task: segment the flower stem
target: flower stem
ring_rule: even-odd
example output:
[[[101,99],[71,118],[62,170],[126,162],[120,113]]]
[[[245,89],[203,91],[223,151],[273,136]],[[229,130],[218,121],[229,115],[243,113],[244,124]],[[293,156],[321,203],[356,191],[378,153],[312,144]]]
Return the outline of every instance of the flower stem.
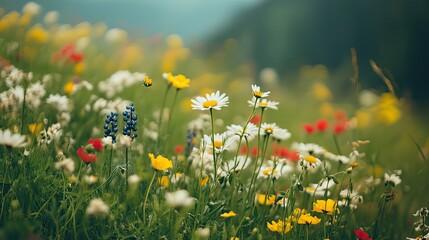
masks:
[[[146,220],[146,206],[150,191],[153,184],[154,180],[156,176],[156,172],[155,171],[152,177],[151,181],[146,192],[146,193],[143,206],[143,222],[145,226]]]
[[[24,123],[25,125],[25,121],[26,105],[26,94],[27,90],[28,89],[24,88],[23,104],[22,108],[21,121],[21,126],[20,131],[22,134]]]
[[[214,169],[214,184],[216,184],[217,180],[217,166],[216,151],[214,141],[214,124],[213,109],[211,108],[210,107],[211,124],[211,129],[212,135],[211,133],[212,150],[213,155]]]
[[[169,89],[170,91],[171,85],[172,84],[168,84],[164,93],[163,101],[162,102],[161,109],[159,114],[158,125],[158,133],[157,150],[158,150],[160,143],[161,129],[162,119],[164,111],[167,96]]]
[[[128,192],[128,184],[129,168],[128,152],[128,147],[126,147],[125,153],[126,167],[126,171],[125,169],[126,173],[125,171],[126,177],[125,181],[126,183],[126,189]]]
[[[258,149],[257,156],[255,160],[254,170],[253,171],[250,184],[248,193],[246,197],[246,202],[250,201],[249,196],[250,198],[254,182],[256,172],[258,164],[259,156],[261,149],[260,134],[262,121],[263,117],[264,109],[263,107],[261,111],[261,117],[258,126],[258,133],[257,137],[258,141]],[[263,161],[262,158],[261,161]]]
[[[113,150],[113,146],[111,146],[110,152],[109,165],[108,176],[110,177],[112,170],[112,164]]]
[[[170,126],[173,113],[173,111],[175,107],[176,102],[179,91],[179,89],[177,89],[175,94],[174,97],[170,110],[169,118],[168,120],[167,127],[167,131],[170,132]]]
[[[309,226],[307,223],[306,230],[306,240],[310,239],[309,238]]]

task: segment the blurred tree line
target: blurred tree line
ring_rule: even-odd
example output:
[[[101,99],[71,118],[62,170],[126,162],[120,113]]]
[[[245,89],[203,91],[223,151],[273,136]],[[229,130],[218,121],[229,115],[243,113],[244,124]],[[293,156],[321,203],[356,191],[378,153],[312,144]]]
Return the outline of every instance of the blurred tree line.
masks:
[[[231,25],[210,39],[208,46],[209,50],[217,49],[224,40],[230,38],[237,39],[240,44],[241,61],[252,60],[258,70],[268,67],[273,67],[282,76],[295,72],[303,65],[323,64],[333,71],[347,64],[352,70],[350,48],[356,49],[360,71],[360,80],[365,87],[379,88],[384,87],[384,83],[373,72],[368,62],[372,58],[392,81],[400,95],[410,95],[418,103],[428,102],[429,50],[429,1],[421,0],[412,1],[400,0],[350,0],[346,1],[340,0],[267,0],[257,7],[238,16]]]

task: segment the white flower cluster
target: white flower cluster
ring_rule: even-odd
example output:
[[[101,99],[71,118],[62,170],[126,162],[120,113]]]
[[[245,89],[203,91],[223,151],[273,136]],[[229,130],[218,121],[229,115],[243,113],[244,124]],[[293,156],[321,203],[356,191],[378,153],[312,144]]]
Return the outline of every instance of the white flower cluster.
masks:
[[[99,198],[95,198],[90,201],[89,205],[86,210],[86,215],[91,216],[104,216],[108,215],[109,211],[109,207],[105,204],[103,200]]]
[[[172,208],[188,208],[193,206],[195,202],[195,199],[189,196],[189,192],[185,190],[177,190],[179,191],[165,193],[165,199],[168,206]]]
[[[19,148],[24,147],[27,145],[26,138],[24,135],[16,134],[12,133],[9,129],[4,130],[0,129],[0,145],[4,145],[8,147],[15,148]]]
[[[116,94],[121,92],[125,89],[123,88],[129,87],[139,82],[143,81],[146,74],[137,72],[132,73],[129,71],[122,70],[116,72],[107,79],[103,81],[100,81],[98,85],[98,89],[102,92],[104,92],[108,98],[112,97]]]
[[[27,80],[29,84],[33,78],[32,72],[26,73],[19,69],[11,65],[6,67],[2,70],[0,74],[5,80],[8,90],[0,93],[0,108],[7,110],[11,109],[12,110],[16,111],[19,106],[20,108],[25,98],[26,105],[33,109],[38,107],[41,103],[41,99],[45,96],[46,92],[45,87],[40,81],[36,82],[29,85],[26,90],[20,85],[22,81]]]
[[[61,124],[57,123],[52,125],[47,129],[48,130],[44,129],[40,132],[40,136],[38,144],[41,145],[48,145],[53,141],[58,141],[61,137],[63,133],[62,129],[61,128]]]
[[[120,99],[122,98],[116,98],[113,100],[107,100],[103,98],[99,98],[98,96],[94,95],[92,95],[90,99],[91,103],[93,100],[92,108],[90,104],[85,105],[85,111],[90,112],[91,110],[93,111],[100,112],[101,115],[105,115],[110,113],[113,112],[122,112],[130,102],[131,101]]]
[[[59,170],[63,170],[66,174],[72,174],[75,170],[75,162],[70,158],[66,158],[66,157],[62,151],[57,154],[58,161],[56,162],[55,163],[55,169]]]
[[[342,199],[339,202],[338,200],[338,205],[341,206],[347,206],[352,210],[357,208],[359,204],[360,204],[363,202],[363,198],[362,196],[357,193],[359,192],[352,191],[352,193],[349,189],[345,189],[339,192]]]

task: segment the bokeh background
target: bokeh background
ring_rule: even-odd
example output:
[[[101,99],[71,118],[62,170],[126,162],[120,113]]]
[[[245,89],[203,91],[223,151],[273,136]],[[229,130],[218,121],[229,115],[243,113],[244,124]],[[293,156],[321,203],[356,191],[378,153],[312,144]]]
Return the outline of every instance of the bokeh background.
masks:
[[[226,40],[233,39],[239,43],[232,46],[237,52],[231,67],[236,67],[245,62],[253,64],[256,73],[265,68],[272,68],[278,72],[281,81],[291,84],[296,80],[295,76],[303,65],[323,64],[333,73],[332,81],[337,81],[337,87],[346,89],[352,68],[350,49],[355,47],[360,68],[360,81],[363,86],[382,90],[385,85],[374,73],[369,64],[370,59],[376,61],[393,83],[400,96],[406,96],[422,107],[428,102],[428,84],[429,49],[427,45],[429,41],[429,3],[425,1],[383,0],[379,1],[363,0],[342,1],[338,0],[317,1],[307,0],[302,1],[282,0],[209,0],[205,1],[193,0],[168,1],[112,0],[71,0],[65,1],[44,0],[36,2],[42,5],[44,11],[56,10],[61,13],[59,22],[73,25],[84,21],[92,24],[104,22],[110,27],[124,28],[133,36],[155,37],[176,34],[181,36],[186,46],[194,49],[196,53],[211,55],[224,46]],[[3,0],[1,5],[7,11],[15,10],[20,11],[27,1],[18,0]],[[340,91],[338,97],[349,94],[345,91]]]

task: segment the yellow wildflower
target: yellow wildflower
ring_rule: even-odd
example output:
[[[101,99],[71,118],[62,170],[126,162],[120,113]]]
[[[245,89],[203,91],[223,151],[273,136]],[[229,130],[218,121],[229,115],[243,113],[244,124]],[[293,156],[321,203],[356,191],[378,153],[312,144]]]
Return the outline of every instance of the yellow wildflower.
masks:
[[[64,87],[64,91],[66,94],[70,94],[74,92],[74,87],[75,85],[73,81],[68,81]]]
[[[39,26],[35,26],[28,31],[26,37],[27,40],[30,41],[42,44],[47,42],[49,38],[49,34],[46,30]]]
[[[323,102],[323,104],[322,102],[319,108],[319,113],[324,117],[328,117],[334,115],[335,111],[334,108],[331,103],[327,102]]]
[[[337,204],[334,200],[330,199],[325,200],[318,200],[314,203],[313,204],[313,211],[326,214],[331,215],[335,212],[338,211]]]
[[[236,213],[233,211],[229,211],[231,212],[226,212],[221,214],[220,216],[223,218],[230,218],[236,216]]]
[[[260,193],[256,194],[256,198],[257,202],[261,205],[273,205],[275,203],[276,197],[275,195],[271,195],[259,194]]]
[[[369,112],[365,110],[357,110],[355,114],[357,121],[357,128],[362,129],[367,128],[369,125],[371,121],[371,116],[370,112]]]
[[[31,22],[33,15],[29,14],[26,14],[22,15],[19,19],[19,25],[23,27],[27,26]]]
[[[31,123],[33,124],[29,124],[28,127],[29,131],[33,134],[37,134],[41,131],[43,127],[43,123]]]
[[[292,215],[296,217],[300,217],[299,216],[306,213],[306,210],[305,209],[295,208],[293,211]]]
[[[20,17],[20,14],[17,12],[13,11],[3,16],[0,20],[0,33],[1,31],[5,31],[7,30],[13,26],[17,23]]]
[[[166,158],[161,155],[159,155],[155,158],[153,154],[149,152],[149,156],[151,160],[152,167],[156,169],[154,170],[160,171],[164,171],[169,169],[173,167],[172,161]]]
[[[316,98],[317,99],[321,101],[326,101],[331,99],[332,97],[332,96],[331,92],[327,86],[321,83],[314,83],[312,87],[312,91],[313,93]]]
[[[75,74],[79,75],[83,73],[85,70],[85,64],[84,62],[80,62],[78,63],[74,66],[74,70]]]
[[[179,90],[184,88],[188,88],[190,85],[190,79],[181,74],[174,76],[173,77],[170,73],[168,76],[168,80],[173,86],[174,87]]]
[[[298,224],[317,225],[316,224],[320,223],[321,219],[320,219],[315,216],[311,216],[310,213],[308,213],[300,216],[298,220]]]
[[[391,125],[395,123],[399,120],[401,116],[401,112],[399,108],[398,109],[399,104],[399,100],[391,93],[385,93],[380,96],[378,104],[375,106],[376,116],[377,121],[384,124],[389,125]]]
[[[203,187],[208,183],[209,179],[209,177],[207,176],[203,178],[200,180],[200,186]]]
[[[158,183],[161,187],[165,187],[165,188],[169,187],[170,181],[168,177],[166,176],[161,176],[163,177],[158,177]]]
[[[276,232],[283,235],[284,234],[288,233],[292,228],[292,226],[290,222],[288,221],[286,221],[286,225],[282,220],[277,221],[279,222],[272,221],[271,223],[267,222],[267,227],[270,231],[275,232]]]

